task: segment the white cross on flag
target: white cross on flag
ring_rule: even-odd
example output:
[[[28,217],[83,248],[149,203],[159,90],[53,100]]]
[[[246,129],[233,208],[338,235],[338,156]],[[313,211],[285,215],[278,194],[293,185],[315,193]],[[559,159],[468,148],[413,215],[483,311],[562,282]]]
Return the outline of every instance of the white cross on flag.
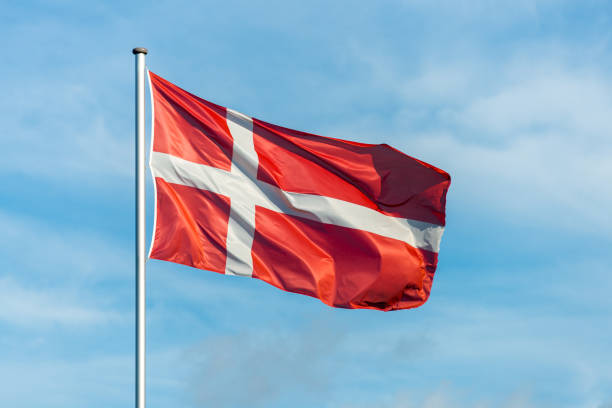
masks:
[[[273,125],[214,104],[189,93],[153,73],[149,73],[153,104],[153,132],[150,165],[155,182],[156,200],[154,235],[149,257],[230,275],[255,277],[286,291],[313,296],[333,307],[391,310],[416,307],[424,303],[429,296],[445,221],[445,200],[451,177],[438,168],[408,156],[387,145],[371,145],[318,136]]]

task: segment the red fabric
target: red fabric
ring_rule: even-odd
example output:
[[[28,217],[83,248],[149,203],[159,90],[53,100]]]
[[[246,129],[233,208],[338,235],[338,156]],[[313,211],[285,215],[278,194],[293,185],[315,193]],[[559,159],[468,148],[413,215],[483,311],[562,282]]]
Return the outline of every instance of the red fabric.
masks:
[[[312,296],[333,307],[391,310],[416,307],[428,300],[437,263],[437,253],[416,248],[404,242],[369,232],[310,220],[256,207],[252,250],[253,276],[286,291]],[[253,119],[253,139],[259,162],[256,178],[286,191],[330,197],[367,207],[387,216],[422,221],[441,226],[445,225],[445,202],[451,178],[446,172],[402,153],[386,145],[372,145],[341,140],[300,132]],[[157,194],[156,229],[150,258],[171,261],[201,269],[224,273],[226,264],[226,244],[231,198],[213,192],[171,183],[156,177]],[[155,111],[153,151],[169,154],[192,162],[231,171],[233,140],[226,121],[226,108],[213,104],[187,92],[150,72]]]
[[[446,172],[404,154],[385,144],[375,145],[359,143],[319,136],[277,126],[255,119],[253,127],[255,149],[259,155],[260,165],[257,177],[286,191],[323,195],[351,202],[374,209],[388,215],[445,225],[445,202],[446,192],[450,184],[450,177]]]
[[[226,108],[213,104],[187,92],[150,72],[151,84],[156,92],[154,100],[154,140],[153,151],[167,153],[196,163],[208,165],[218,168],[229,170],[231,165],[232,149],[232,138],[226,122]]]
[[[160,178],[156,178],[157,201],[154,245],[151,252],[150,257],[156,259],[165,260],[198,268],[223,273],[225,269],[226,255],[225,247],[228,221],[230,208],[230,200],[226,197],[206,191],[182,185],[169,183]]]
[[[319,299],[330,306],[349,308],[369,308],[387,310],[417,306],[425,302],[430,292],[432,282],[429,272],[435,270],[437,254],[412,247],[404,242],[363,231],[308,220],[274,212],[258,206],[256,213],[256,230],[252,251],[254,262],[254,277],[282,289],[311,296]]]

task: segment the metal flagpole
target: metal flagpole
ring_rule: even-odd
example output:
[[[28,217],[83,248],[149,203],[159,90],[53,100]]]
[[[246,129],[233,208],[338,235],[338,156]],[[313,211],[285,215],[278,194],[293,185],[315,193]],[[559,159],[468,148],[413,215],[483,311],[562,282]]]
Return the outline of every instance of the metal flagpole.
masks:
[[[135,408],[145,408],[145,263],[146,259],[145,252],[145,57],[148,52],[146,48],[137,47],[132,51],[135,56],[135,97],[136,106],[135,125],[136,147],[135,152],[136,158],[135,162],[136,178],[135,188],[136,220],[135,230],[136,236],[136,260],[135,264],[136,272],[136,339],[135,362]]]

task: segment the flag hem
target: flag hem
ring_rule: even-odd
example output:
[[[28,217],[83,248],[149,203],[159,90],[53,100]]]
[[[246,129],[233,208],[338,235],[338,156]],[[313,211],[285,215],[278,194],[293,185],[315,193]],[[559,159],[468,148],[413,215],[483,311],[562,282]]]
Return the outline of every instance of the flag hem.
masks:
[[[154,92],[151,82],[150,71],[146,68],[146,73],[148,81],[149,87],[151,111],[151,126],[150,137],[149,160],[149,168],[151,176],[153,182],[154,198],[154,212],[152,234],[150,242],[150,246],[147,257],[148,259],[152,259],[151,255],[155,240],[156,233],[157,215],[157,190],[154,172],[152,165],[152,158],[154,139],[155,119],[154,96],[153,92]]]

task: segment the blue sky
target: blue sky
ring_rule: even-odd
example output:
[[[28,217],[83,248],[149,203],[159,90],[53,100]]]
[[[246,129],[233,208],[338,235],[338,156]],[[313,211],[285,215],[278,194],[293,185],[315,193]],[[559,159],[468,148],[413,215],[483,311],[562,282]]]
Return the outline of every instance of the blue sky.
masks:
[[[424,408],[612,407],[612,233],[612,120],[612,7],[606,1],[414,1],[374,2],[322,1],[212,2],[6,2],[0,20],[1,151],[0,234],[0,402],[9,407],[124,407],[133,404],[133,150],[133,46],[149,47],[148,66],[154,72],[207,99],[273,123],[328,136],[391,145],[447,170],[454,177],[448,197],[447,224],[431,299],[420,309],[387,313],[333,309],[309,297],[285,293],[256,280],[229,277],[153,260],[148,265],[148,407],[365,407]],[[150,227],[153,203],[148,201]]]

